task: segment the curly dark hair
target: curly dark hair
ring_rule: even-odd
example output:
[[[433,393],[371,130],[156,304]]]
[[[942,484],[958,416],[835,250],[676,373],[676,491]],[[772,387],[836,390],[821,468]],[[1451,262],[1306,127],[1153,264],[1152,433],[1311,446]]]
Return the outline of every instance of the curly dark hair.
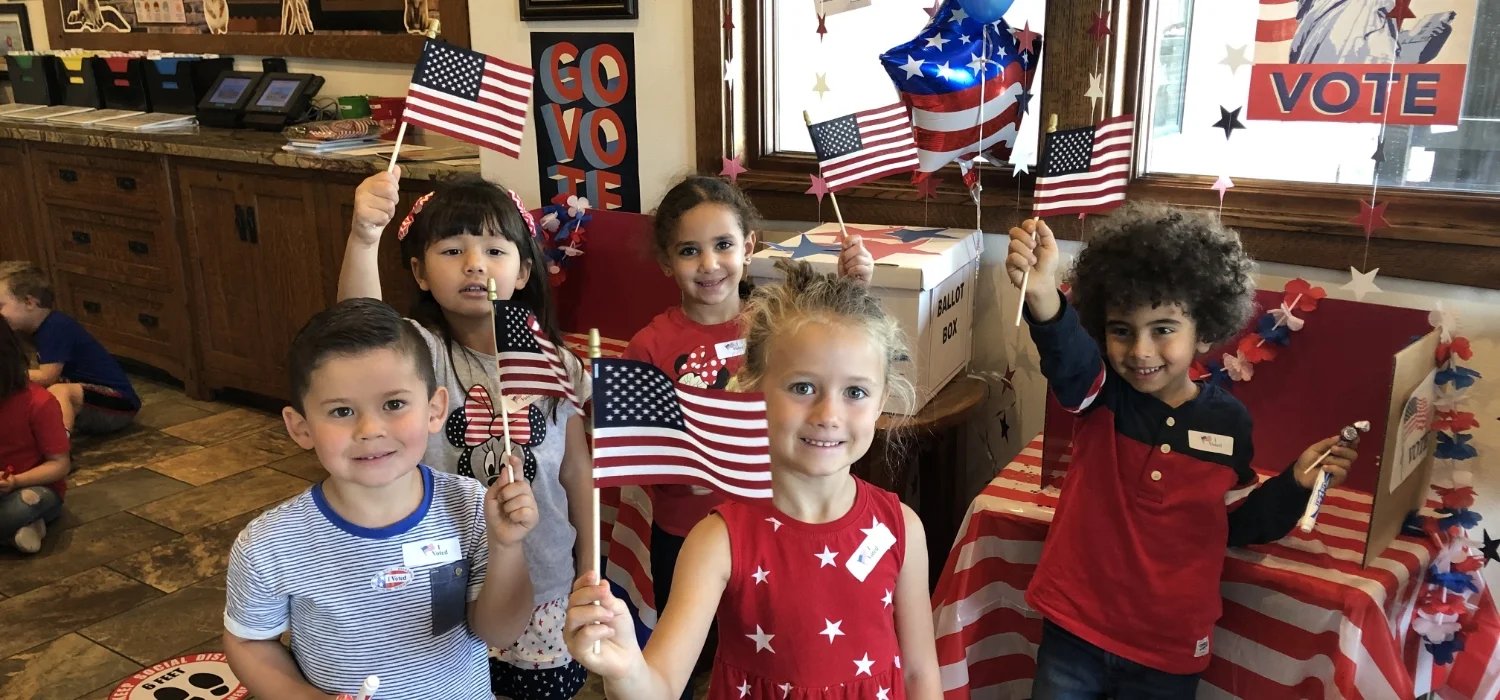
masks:
[[[1181,304],[1196,326],[1197,340],[1213,346],[1231,340],[1248,322],[1254,311],[1254,261],[1247,255],[1236,231],[1224,227],[1209,213],[1184,210],[1155,203],[1132,203],[1100,221],[1099,230],[1089,236],[1070,273],[1071,300],[1085,329],[1102,344],[1108,309],[1134,309],[1142,305]]]

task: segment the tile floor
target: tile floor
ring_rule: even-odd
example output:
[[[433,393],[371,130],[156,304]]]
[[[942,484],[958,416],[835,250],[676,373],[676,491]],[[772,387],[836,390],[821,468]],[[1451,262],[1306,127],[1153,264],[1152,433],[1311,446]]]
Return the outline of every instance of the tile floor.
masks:
[[[192,400],[174,388],[138,378],[134,380],[144,404],[135,426],[117,435],[76,445],[64,516],[51,527],[42,552],[30,557],[0,550],[0,700],[104,700],[121,680],[146,666],[190,652],[219,651],[225,595],[223,578],[232,542],[242,528],[262,511],[295,495],[326,475],[316,459],[287,438],[279,416],[230,404]],[[596,678],[579,698],[603,698]]]

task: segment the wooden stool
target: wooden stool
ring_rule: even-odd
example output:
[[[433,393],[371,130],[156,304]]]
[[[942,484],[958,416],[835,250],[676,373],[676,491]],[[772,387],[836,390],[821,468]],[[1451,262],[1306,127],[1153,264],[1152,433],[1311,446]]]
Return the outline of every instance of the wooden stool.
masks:
[[[925,528],[930,567],[929,588],[935,587],[969,502],[965,490],[969,419],[989,393],[985,381],[964,375],[957,377],[935,395],[917,415],[909,417],[882,415],[877,424],[877,433],[868,454],[852,467],[853,473],[866,481],[895,493],[919,515]],[[893,427],[897,441],[894,446],[890,441]]]

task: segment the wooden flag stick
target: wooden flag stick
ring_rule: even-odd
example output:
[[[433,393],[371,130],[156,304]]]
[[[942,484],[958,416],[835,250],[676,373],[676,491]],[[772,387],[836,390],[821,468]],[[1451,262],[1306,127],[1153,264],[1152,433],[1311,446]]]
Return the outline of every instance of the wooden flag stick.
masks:
[[[601,496],[596,480],[592,493],[592,531],[591,535],[593,544],[591,564],[598,574],[599,554],[602,550],[601,537]],[[590,367],[591,373],[593,364],[601,357],[601,342],[598,328],[591,328],[589,335],[589,347]],[[594,441],[594,431],[590,430],[591,458],[598,453]],[[593,651],[595,655],[599,654],[601,643],[596,640]],[[602,573],[598,580],[603,581]],[[596,473],[595,469],[591,471],[591,475]],[[601,603],[595,600],[595,606]]]
[[[1029,282],[1030,266],[1023,272],[1023,278],[1020,289],[1020,297],[1015,322],[1016,327],[1020,326],[1025,305],[1027,286]],[[1056,132],[1058,119],[1056,114],[1052,114],[1049,118],[1047,133],[1051,134]],[[1034,216],[1033,220],[1034,224],[1032,234],[1033,250],[1038,239],[1036,231],[1036,227],[1040,224],[1040,216]]]
[[[502,465],[505,457],[510,455],[512,448],[509,413],[505,405],[503,390],[503,383],[497,357],[496,376],[497,395],[494,399],[494,404],[503,427],[504,452],[502,458]],[[487,283],[488,291],[488,298],[491,303],[491,335],[494,336],[497,330],[497,322],[494,310],[494,304],[498,301],[497,286],[494,279],[490,278]],[[513,470],[506,465],[507,484],[514,482]]]
[[[840,237],[840,241],[841,245],[846,243],[848,238],[848,231],[841,213],[835,192],[830,189],[827,194],[831,200],[841,232]],[[805,122],[810,128],[812,124],[809,112],[804,110],[803,114]],[[821,164],[818,169],[821,176]]]
[[[407,131],[408,123],[405,119],[403,114],[392,154],[388,165],[387,172],[392,172],[396,169],[399,154]],[[426,33],[426,38],[431,39],[436,38],[440,31],[441,21],[434,18]]]

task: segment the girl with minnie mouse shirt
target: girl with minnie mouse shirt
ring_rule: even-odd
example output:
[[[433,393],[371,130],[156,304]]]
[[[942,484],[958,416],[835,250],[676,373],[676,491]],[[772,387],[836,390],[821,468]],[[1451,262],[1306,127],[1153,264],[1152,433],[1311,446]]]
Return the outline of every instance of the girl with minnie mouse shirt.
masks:
[[[736,186],[722,179],[695,175],[682,180],[667,193],[654,214],[654,252],[665,276],[674,278],[682,293],[682,304],[663,312],[633,337],[623,357],[653,364],[678,381],[695,387],[733,391],[745,351],[740,315],[742,300],[749,296],[750,286],[744,276],[755,248],[759,215],[749,200]],[[653,505],[653,526],[650,547],[654,594],[658,609],[665,609],[677,556],[689,531],[724,499],[704,488],[682,485],[658,485],[650,488]],[[846,239],[839,261],[839,272],[868,285],[873,273],[873,259],[856,235]]]

